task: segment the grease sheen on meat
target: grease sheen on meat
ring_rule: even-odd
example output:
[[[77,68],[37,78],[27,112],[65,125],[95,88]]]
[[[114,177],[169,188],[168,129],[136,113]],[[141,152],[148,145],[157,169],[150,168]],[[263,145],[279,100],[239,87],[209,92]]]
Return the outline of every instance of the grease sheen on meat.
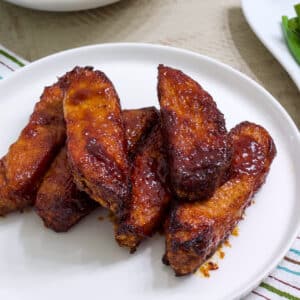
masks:
[[[119,98],[112,84],[105,74],[99,71],[95,71],[89,67],[83,68],[77,67],[68,74],[64,85],[66,90],[64,105],[64,112],[67,128],[67,140],[68,156],[76,184],[82,190],[88,193],[92,199],[96,200],[103,206],[109,209],[113,212],[117,212],[122,204],[128,196],[129,192],[129,166],[127,158],[127,147],[125,137],[125,131],[121,113]]]
[[[210,197],[219,185],[224,173],[229,165],[231,153],[227,143],[227,135],[224,117],[217,107],[211,96],[196,82],[181,71],[160,65],[158,69],[158,93],[162,116],[164,133],[167,149],[170,172],[170,176],[173,189],[178,198],[193,201]]]
[[[22,210],[26,207],[33,204],[35,200],[37,190],[40,184],[42,178],[57,153],[65,141],[65,126],[63,116],[63,92],[59,85],[63,78],[58,82],[50,87],[46,87],[39,101],[36,105],[27,125],[22,131],[16,142],[10,146],[7,154],[1,159],[0,168],[0,215],[4,215],[10,212],[18,210]]]
[[[153,235],[163,222],[163,219],[171,198],[167,181],[168,171],[161,130],[161,124],[157,124],[152,130],[145,143],[139,150],[133,162],[131,177],[131,182],[132,188],[131,193],[131,197],[127,203],[119,222],[116,226],[116,239],[120,246],[129,247],[132,253],[142,240]]]
[[[59,232],[64,232],[68,230],[97,207],[97,203],[93,200],[84,192],[78,190],[74,182],[68,162],[67,157],[66,147],[63,148],[52,163],[50,168],[44,178],[38,192],[35,204],[35,208],[39,216],[43,219],[45,226]],[[122,114],[124,120],[127,144],[130,157],[134,157],[137,145],[145,139],[152,127],[158,120],[158,114],[156,108],[151,107],[142,109],[128,110],[124,110]]]
[[[253,195],[261,186],[264,182],[276,152],[276,150],[273,140],[266,130],[260,126],[249,122],[243,122],[232,129],[229,135],[229,140],[233,146],[233,158],[229,173],[228,180],[221,186],[216,191],[210,199],[203,201],[191,203],[176,203],[171,211],[165,227],[166,235],[166,252],[164,261],[170,265],[178,276],[185,275],[194,272],[203,262],[215,252],[220,243],[226,239],[242,217],[244,210],[248,206]]]

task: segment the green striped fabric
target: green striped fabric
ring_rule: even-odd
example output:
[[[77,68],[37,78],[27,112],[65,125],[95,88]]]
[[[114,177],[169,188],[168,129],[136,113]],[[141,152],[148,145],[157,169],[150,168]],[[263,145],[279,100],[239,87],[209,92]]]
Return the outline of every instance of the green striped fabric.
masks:
[[[294,245],[286,255],[280,264],[259,286],[247,296],[243,299],[252,300],[268,300],[279,299],[300,300],[300,234],[294,243]],[[28,62],[0,45],[0,80],[10,75],[14,71],[28,63]]]
[[[0,49],[0,55],[3,56],[12,62],[16,64],[21,67],[26,65],[22,62],[22,61],[15,56],[16,55],[11,54],[5,50],[4,49]]]
[[[295,300],[299,299],[298,297],[294,296],[287,292],[281,290],[271,285],[264,282],[262,282],[260,286],[273,293],[281,297],[287,298],[285,299]]]
[[[14,71],[21,67],[25,66],[28,62],[25,60],[16,55],[7,49],[0,45],[0,79],[2,79],[8,76]]]

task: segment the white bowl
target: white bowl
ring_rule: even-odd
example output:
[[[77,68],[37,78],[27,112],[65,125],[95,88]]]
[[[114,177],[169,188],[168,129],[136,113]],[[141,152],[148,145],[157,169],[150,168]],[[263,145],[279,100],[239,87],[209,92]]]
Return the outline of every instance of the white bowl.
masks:
[[[114,3],[121,0],[4,0],[14,4],[20,6],[33,9],[47,11],[76,11],[81,10],[90,9],[103,6]]]

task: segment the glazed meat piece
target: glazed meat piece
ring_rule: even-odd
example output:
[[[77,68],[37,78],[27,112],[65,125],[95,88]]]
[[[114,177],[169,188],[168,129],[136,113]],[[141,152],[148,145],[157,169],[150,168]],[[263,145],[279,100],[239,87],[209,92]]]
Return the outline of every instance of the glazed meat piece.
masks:
[[[63,92],[60,86],[60,81],[52,86],[45,88],[40,100],[36,105],[27,125],[22,131],[16,142],[10,146],[7,154],[2,158],[0,166],[0,215],[4,215],[10,212],[18,210],[22,210],[26,207],[33,204],[36,196],[36,192],[43,176],[46,172],[53,159],[65,141],[65,126],[63,116]]]
[[[73,177],[68,163],[66,147],[63,147],[53,162],[50,168],[44,178],[37,194],[35,205],[35,209],[37,213],[43,220],[45,226],[52,229],[57,232],[64,232],[69,230],[74,225],[98,206],[96,202],[90,199],[86,193],[78,190],[73,180]]]
[[[29,205],[28,201],[25,198],[22,202],[22,199],[15,198],[11,197],[5,174],[6,170],[4,165],[4,161],[3,157],[0,161],[0,216],[3,216],[10,212],[12,212],[17,210],[21,210],[27,205]]]
[[[134,160],[131,175],[131,182],[132,188],[130,200],[124,210],[119,222],[116,226],[116,232],[115,237],[120,246],[129,247],[133,253],[141,241],[147,237],[153,235],[161,224],[171,198],[167,183],[168,170],[166,160],[166,155],[164,150],[160,124],[157,124],[153,129],[144,144],[139,150]]]
[[[219,185],[224,173],[230,164],[231,152],[227,142],[227,134],[225,126],[224,116],[218,109],[211,96],[196,82],[182,72],[162,65],[158,66],[158,93],[163,123],[163,133],[166,141],[171,183],[174,191],[178,198],[191,201],[209,198]]]
[[[147,107],[145,108],[137,109],[123,110],[122,117],[123,115],[123,120],[125,128],[125,134],[127,143],[128,155],[131,160],[133,159],[137,151],[138,146],[144,142],[154,125],[159,122],[159,113],[155,107]]]
[[[209,257],[214,253],[219,245],[227,238],[241,218],[246,207],[250,205],[250,201],[253,195],[261,186],[264,182],[276,152],[276,150],[273,140],[266,130],[260,126],[247,122],[243,122],[232,129],[229,135],[229,141],[232,143],[234,152],[232,163],[230,168],[228,181],[218,188],[212,197],[208,200],[191,203],[176,203],[172,208],[165,227],[166,237],[166,253],[164,258],[164,262],[169,264],[178,276],[186,275],[193,272]]]
[[[38,192],[35,207],[37,214],[43,219],[45,226],[57,232],[63,232],[67,231],[74,225],[98,206],[94,200],[90,199],[88,195],[84,192],[79,191],[73,181],[73,177],[67,159],[66,147],[63,148],[53,162],[49,170],[45,176]],[[123,110],[123,117],[125,126],[127,145],[128,143],[128,151],[131,157],[133,157],[137,144],[144,140],[154,124],[158,122],[158,111],[153,107],[133,110]]]
[[[89,67],[83,68],[77,67],[67,75],[64,84],[65,89],[64,112],[67,130],[67,141],[68,157],[74,178],[74,180],[80,190],[87,192],[91,198],[97,201],[103,206],[109,209],[113,212],[117,212],[120,206],[129,195],[129,166],[127,158],[127,149],[124,126],[121,114],[120,104],[118,96],[112,84],[105,74],[99,71],[94,71]]]

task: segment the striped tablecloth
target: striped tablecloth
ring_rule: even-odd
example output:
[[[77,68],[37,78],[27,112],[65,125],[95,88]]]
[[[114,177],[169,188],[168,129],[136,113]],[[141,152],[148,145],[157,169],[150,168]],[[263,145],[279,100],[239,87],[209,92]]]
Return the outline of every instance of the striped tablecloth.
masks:
[[[292,247],[278,266],[262,283],[245,298],[246,300],[250,300],[267,299],[265,300],[281,299],[300,300],[300,233]],[[28,63],[30,63],[0,45],[0,80],[10,75],[14,71]]]
[[[27,61],[18,56],[7,49],[0,45],[0,79],[6,78],[8,76],[14,71],[28,63]]]

